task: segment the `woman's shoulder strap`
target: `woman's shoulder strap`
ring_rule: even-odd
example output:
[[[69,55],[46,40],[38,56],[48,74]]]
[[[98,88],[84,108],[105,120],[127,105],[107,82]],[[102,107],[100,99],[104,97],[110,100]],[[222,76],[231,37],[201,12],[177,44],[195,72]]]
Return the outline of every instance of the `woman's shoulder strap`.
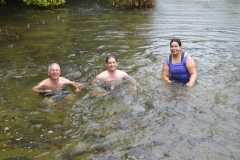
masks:
[[[184,58],[185,52],[182,52],[181,57],[181,62]]]
[[[172,63],[172,54],[169,55],[169,61],[171,65]]]
[[[183,56],[184,54],[182,61],[182,63],[186,63],[187,60],[189,56],[192,56],[187,53],[185,51],[184,53]]]
[[[182,62],[185,56],[185,54],[188,54],[186,52],[182,52],[181,57],[181,62]],[[172,63],[172,54],[170,54],[168,58],[170,63],[171,65]]]

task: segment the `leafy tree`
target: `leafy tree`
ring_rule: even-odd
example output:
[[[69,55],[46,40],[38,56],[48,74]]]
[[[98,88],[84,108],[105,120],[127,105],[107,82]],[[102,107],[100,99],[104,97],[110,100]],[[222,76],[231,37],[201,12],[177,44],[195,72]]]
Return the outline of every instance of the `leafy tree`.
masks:
[[[59,5],[65,3],[65,0],[23,0],[24,3],[25,1],[28,5],[31,4],[37,5],[42,7],[49,6],[54,6]]]
[[[0,4],[2,4],[6,3],[5,0],[0,0]]]
[[[52,6],[56,6],[62,4],[64,4],[66,0],[23,0],[23,2],[27,3],[29,5],[31,4],[40,6],[41,7]],[[2,4],[5,4],[7,0],[0,0],[1,5]]]
[[[111,2],[113,7],[117,7],[115,8],[122,7],[136,7],[140,8],[145,7],[143,8],[153,7],[154,3],[155,0],[105,0]],[[56,6],[58,5],[63,4],[67,1],[65,0],[21,0],[24,2],[28,4],[29,5],[31,4],[40,6],[41,7],[52,6]],[[0,4],[2,4],[6,3],[7,0],[0,0]]]

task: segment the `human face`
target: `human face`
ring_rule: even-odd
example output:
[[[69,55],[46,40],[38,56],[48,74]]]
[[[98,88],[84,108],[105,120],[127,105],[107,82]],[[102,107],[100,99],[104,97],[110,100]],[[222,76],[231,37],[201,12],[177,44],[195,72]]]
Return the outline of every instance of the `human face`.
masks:
[[[49,77],[54,80],[55,80],[59,79],[60,75],[60,70],[59,66],[55,65],[52,65],[50,68],[50,70],[48,72]]]
[[[115,71],[117,67],[117,63],[115,59],[113,58],[109,58],[107,63],[106,64],[108,68],[108,70],[113,71]]]
[[[170,50],[172,54],[176,54],[181,53],[181,46],[178,46],[180,45],[176,42],[172,42],[170,46]]]

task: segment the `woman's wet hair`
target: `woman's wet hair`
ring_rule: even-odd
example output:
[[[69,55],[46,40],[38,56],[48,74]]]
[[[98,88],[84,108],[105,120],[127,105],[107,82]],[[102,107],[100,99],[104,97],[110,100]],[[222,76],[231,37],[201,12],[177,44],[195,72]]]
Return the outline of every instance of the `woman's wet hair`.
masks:
[[[48,73],[50,70],[51,66],[55,65],[59,67],[59,72],[60,70],[60,66],[56,63],[51,63],[48,67]]]
[[[116,56],[112,55],[108,55],[110,56],[107,56],[106,61],[106,63],[108,63],[108,59],[113,58],[116,60],[117,63],[117,59]]]
[[[175,38],[171,40],[170,43],[170,47],[172,42],[177,42],[180,47],[182,46],[182,44],[180,40],[181,39]]]

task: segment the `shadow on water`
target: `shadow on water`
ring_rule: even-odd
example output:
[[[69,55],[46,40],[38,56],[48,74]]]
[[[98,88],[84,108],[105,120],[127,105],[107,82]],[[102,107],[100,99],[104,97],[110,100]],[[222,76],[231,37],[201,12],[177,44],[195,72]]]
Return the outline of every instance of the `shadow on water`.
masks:
[[[61,9],[43,10],[17,7],[10,10],[1,10],[0,19],[0,57],[0,136],[0,159],[93,159],[197,159],[239,159],[239,97],[239,53],[239,7],[239,1],[208,1],[170,1],[164,0],[157,4],[154,9],[144,10],[119,10],[106,7],[105,3],[91,0],[86,3],[82,1],[68,1]],[[169,42],[172,37],[179,37],[183,44],[183,50],[191,54],[196,62],[199,76],[197,85],[193,87],[185,87],[181,85],[168,85],[160,79],[160,75],[163,61],[169,55]],[[103,96],[94,97],[91,82],[94,77],[105,69],[105,57],[110,54],[115,54],[118,58],[119,69],[123,70],[136,79],[137,92],[131,93],[122,90],[118,92],[111,92]],[[29,90],[39,82],[47,77],[47,65],[55,61],[61,65],[61,76],[85,84],[81,92],[75,93],[73,88],[67,85],[66,89],[76,97],[72,100],[62,99],[53,104],[46,104],[38,94],[33,93]]]

